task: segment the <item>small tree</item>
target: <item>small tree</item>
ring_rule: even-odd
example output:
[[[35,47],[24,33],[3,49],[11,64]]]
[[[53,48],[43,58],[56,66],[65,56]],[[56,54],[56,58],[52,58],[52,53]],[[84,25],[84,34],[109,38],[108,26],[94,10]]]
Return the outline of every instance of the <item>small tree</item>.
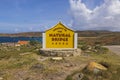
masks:
[[[30,45],[34,46],[38,44],[40,44],[40,42],[36,41],[30,41]]]

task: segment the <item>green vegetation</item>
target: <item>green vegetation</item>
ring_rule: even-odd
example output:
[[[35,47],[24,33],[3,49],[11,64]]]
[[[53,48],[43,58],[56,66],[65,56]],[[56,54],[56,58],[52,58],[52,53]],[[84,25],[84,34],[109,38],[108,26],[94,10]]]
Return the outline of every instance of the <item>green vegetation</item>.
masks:
[[[120,66],[111,64],[106,62],[105,61],[106,64],[104,65],[107,65],[108,70],[106,71],[100,71],[97,73],[92,72],[86,69],[83,69],[82,72],[83,73],[85,78],[87,78],[87,80],[93,79],[94,80],[105,80],[103,79],[110,80],[119,80],[120,79],[119,74],[120,76],[120,67],[119,69]],[[82,80],[84,80],[83,78]]]
[[[82,32],[78,31],[78,37],[79,35],[78,43],[81,43],[79,44],[84,43],[88,45],[94,45],[98,44],[103,45],[120,45],[120,32],[116,32],[102,31],[80,31]]]
[[[51,57],[48,57],[40,55],[39,49],[41,48],[41,44],[37,42],[31,41],[30,44],[21,46],[12,46],[0,45],[0,77],[4,78],[2,79],[5,80],[43,80],[65,80],[74,80],[73,78],[78,74],[84,75],[82,79],[80,80],[118,80],[120,79],[119,74],[120,76],[120,56],[118,56],[109,51],[108,49],[103,47],[97,41],[95,45],[89,45],[85,42],[79,42],[79,48],[83,49],[82,50],[82,54],[81,56],[71,57],[63,57],[65,58],[61,61],[55,61],[51,60]],[[91,61],[94,61],[101,64],[107,68],[109,70],[104,71],[100,71],[97,75],[92,72],[85,69],[84,67]]]
[[[81,80],[92,80],[90,79],[95,80],[119,80],[120,79],[119,74],[120,76],[120,60],[119,56],[111,54],[112,53],[108,54],[101,54],[97,55],[99,54],[95,54],[91,53],[93,54],[89,54],[92,59],[97,62],[101,64],[107,68],[109,70],[104,71],[100,71],[100,72],[96,74],[90,71],[85,68],[82,70],[77,70],[72,73],[70,74],[72,75],[68,75],[66,79],[67,80],[74,80],[73,77],[77,74],[81,73],[85,75],[84,76]]]
[[[94,61],[106,67],[108,70],[104,71],[100,71],[96,74],[93,72],[86,69],[86,66],[84,69],[80,70],[79,69],[74,71],[69,75],[67,76],[65,80],[76,80],[76,79],[73,78],[76,77],[77,74],[77,78],[77,79],[79,78],[80,80],[119,80],[120,79],[119,74],[120,76],[120,56],[118,56],[109,51],[107,48],[103,47],[98,43],[100,42],[96,42],[96,44],[92,45],[88,45],[88,44],[84,42],[80,42],[78,47],[82,49],[84,57],[85,56],[87,55],[87,58],[89,58],[89,60]],[[78,75],[79,74],[83,74],[84,76],[83,75],[82,79],[80,79],[80,77]]]
[[[0,47],[0,61],[1,59],[0,64],[1,62],[0,66],[0,69],[3,69],[1,67],[3,67],[4,69],[6,67],[6,68],[12,66],[14,69],[14,66],[19,67],[23,65],[25,65],[31,63],[32,61],[36,61],[35,60],[32,56],[34,52],[38,52],[41,46],[41,44],[36,44],[36,46],[27,45],[23,45],[18,47],[14,46],[10,46],[2,45]],[[22,56],[21,55],[27,54],[28,53],[32,55],[28,55]],[[4,62],[2,65],[2,61],[4,61],[8,64],[6,64]],[[5,64],[5,65],[6,66],[4,68],[4,65]]]
[[[105,54],[109,52],[109,50],[107,48],[103,47],[100,45],[94,45],[90,46],[92,45],[83,44],[78,47],[81,48],[81,50],[85,53],[90,53],[101,54]]]
[[[30,43],[29,41],[30,45],[35,46],[40,44],[40,42],[36,41],[30,41]]]

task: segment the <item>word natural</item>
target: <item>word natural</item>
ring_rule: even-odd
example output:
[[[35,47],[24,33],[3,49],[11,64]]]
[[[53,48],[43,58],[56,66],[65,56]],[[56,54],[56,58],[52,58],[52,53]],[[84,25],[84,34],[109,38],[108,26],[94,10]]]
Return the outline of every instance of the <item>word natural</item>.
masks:
[[[49,34],[49,37],[71,37],[70,34],[66,34],[62,33],[63,34],[57,33],[55,34]]]
[[[71,37],[70,34],[62,34],[56,33],[58,34],[49,34],[49,37],[52,37],[52,41],[68,41],[68,37]]]

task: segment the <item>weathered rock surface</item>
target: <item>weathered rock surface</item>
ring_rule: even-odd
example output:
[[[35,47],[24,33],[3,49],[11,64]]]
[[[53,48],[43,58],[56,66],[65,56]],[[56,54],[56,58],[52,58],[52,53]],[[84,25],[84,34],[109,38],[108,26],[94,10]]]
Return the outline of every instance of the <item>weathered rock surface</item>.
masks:
[[[80,56],[81,54],[81,50],[79,49],[41,49],[40,52],[40,54],[47,56],[57,56],[62,57],[75,56]]]
[[[98,70],[96,69],[101,70],[107,70],[107,68],[100,64],[95,62],[91,62],[87,65],[87,69],[91,71]]]

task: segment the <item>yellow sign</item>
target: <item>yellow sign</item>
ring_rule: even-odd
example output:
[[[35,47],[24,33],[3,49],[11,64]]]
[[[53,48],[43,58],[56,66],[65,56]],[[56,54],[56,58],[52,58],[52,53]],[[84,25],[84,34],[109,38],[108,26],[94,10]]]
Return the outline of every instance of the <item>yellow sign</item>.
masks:
[[[45,32],[46,40],[46,48],[74,48],[74,31],[66,27],[61,23],[58,23],[57,25],[50,29]]]

